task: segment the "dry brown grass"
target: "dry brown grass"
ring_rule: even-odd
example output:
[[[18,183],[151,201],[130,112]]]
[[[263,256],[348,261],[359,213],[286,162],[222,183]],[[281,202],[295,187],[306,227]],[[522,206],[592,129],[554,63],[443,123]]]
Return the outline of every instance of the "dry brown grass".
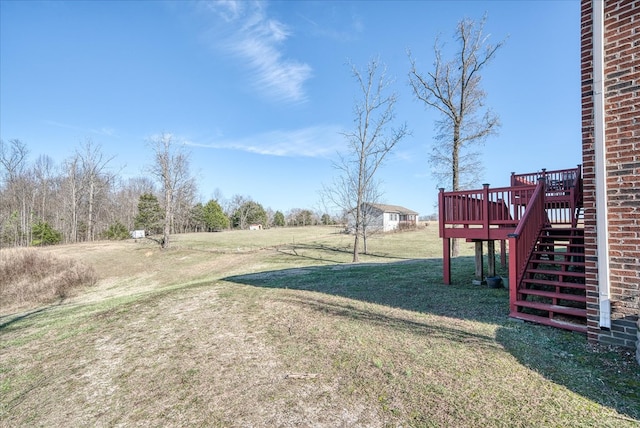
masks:
[[[59,257],[33,248],[17,248],[0,250],[0,314],[20,308],[27,308],[37,305],[49,303],[75,295],[80,288],[96,284],[97,277],[94,269],[84,264],[68,258]]]

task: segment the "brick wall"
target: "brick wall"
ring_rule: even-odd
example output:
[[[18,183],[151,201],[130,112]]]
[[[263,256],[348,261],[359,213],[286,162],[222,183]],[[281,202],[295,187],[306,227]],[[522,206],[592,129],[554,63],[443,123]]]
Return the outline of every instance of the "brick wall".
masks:
[[[609,229],[609,251],[612,324],[610,330],[599,329],[598,283],[597,271],[595,175],[593,128],[593,55],[592,0],[581,0],[581,57],[582,103],[583,170],[584,184],[585,248],[589,340],[628,347],[636,347],[638,340],[638,316],[640,312],[640,73],[640,0],[605,0],[604,27],[605,147]]]

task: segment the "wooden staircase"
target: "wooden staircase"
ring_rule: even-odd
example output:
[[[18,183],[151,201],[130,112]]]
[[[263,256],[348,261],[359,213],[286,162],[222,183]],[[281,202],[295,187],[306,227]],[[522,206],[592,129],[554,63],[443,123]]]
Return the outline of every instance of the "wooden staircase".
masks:
[[[439,233],[443,241],[443,283],[451,284],[451,239],[462,238],[476,242],[501,240],[509,244],[509,261],[510,317],[574,331],[586,333],[586,305],[582,166],[578,164],[577,168],[519,174],[512,173],[510,187],[490,188],[486,183],[482,189],[449,192],[439,189]]]
[[[586,299],[584,249],[584,229],[580,227],[553,227],[549,225],[541,230],[537,242],[526,267],[515,297],[515,309],[510,315],[515,318],[569,330],[586,333]]]

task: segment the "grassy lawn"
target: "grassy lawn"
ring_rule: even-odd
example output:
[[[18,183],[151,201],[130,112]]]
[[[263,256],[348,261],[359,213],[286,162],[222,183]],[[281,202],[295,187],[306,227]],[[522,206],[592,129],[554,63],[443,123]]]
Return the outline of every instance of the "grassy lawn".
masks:
[[[45,248],[39,251],[77,260],[94,268],[98,283],[65,300],[47,305],[5,309],[0,302],[0,426],[350,426],[373,427],[393,426],[640,427],[640,371],[630,351],[590,347],[582,335],[508,319],[508,290],[473,286],[473,248],[463,242],[462,256],[453,261],[453,286],[442,286],[441,246],[435,224],[419,231],[372,236],[361,264],[350,264],[352,239],[335,228],[318,227],[180,235],[174,237],[172,249],[163,252],[147,241],[104,242]]]

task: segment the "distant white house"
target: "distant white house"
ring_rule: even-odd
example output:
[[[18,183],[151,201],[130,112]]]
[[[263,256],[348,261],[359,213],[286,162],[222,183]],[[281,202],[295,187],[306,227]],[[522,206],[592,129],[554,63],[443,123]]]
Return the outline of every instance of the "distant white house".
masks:
[[[263,229],[262,224],[253,224],[249,225],[249,230],[261,230]]]
[[[414,211],[401,206],[394,205],[367,203],[363,203],[363,210],[368,231],[380,231],[387,232],[404,228],[415,228],[418,224],[418,213]],[[354,227],[354,218],[349,218],[349,230],[353,231]]]

